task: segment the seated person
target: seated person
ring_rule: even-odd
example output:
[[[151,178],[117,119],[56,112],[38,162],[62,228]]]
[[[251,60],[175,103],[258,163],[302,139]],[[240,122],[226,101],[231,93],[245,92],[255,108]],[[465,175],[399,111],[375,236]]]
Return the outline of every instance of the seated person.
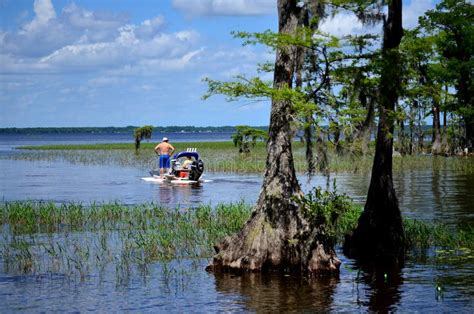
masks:
[[[189,176],[189,172],[191,168],[191,164],[193,163],[192,158],[188,156],[184,162],[182,163],[180,168],[177,172],[177,176],[181,178],[188,178]]]
[[[185,157],[187,158],[182,164],[182,168],[185,169],[190,169],[190,167],[192,163],[193,162],[191,157],[189,156]]]

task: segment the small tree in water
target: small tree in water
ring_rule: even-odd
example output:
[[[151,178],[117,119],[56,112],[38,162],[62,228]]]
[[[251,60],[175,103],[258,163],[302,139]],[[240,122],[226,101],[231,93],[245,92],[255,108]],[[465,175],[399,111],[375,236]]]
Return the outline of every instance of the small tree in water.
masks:
[[[135,148],[137,153],[140,147],[140,144],[143,139],[151,139],[152,134],[153,130],[153,126],[147,125],[145,125],[145,126],[137,128],[134,130]]]
[[[268,139],[268,133],[265,131],[260,129],[252,128],[248,126],[236,126],[236,132],[231,137],[235,146],[239,148],[239,153],[249,153],[251,148],[255,146],[258,139],[263,141]]]

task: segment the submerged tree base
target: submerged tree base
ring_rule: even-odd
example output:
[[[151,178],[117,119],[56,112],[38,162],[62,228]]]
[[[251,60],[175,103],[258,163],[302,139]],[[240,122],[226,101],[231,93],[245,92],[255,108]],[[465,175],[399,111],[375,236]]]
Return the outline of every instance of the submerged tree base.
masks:
[[[270,223],[262,213],[255,212],[239,233],[225,238],[221,243],[215,246],[216,253],[211,264],[207,266],[206,270],[216,272],[243,272],[247,271],[254,272],[277,271],[289,273],[297,273],[315,275],[335,275],[339,273],[340,262],[333,248],[323,244],[324,235],[316,228],[312,228],[303,218],[288,225],[288,228],[282,228]]]

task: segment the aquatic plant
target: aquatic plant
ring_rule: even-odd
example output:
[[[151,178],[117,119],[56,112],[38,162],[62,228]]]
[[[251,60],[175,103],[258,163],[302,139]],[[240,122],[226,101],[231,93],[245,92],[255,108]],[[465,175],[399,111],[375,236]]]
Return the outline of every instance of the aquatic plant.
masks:
[[[162,271],[171,276],[174,270],[167,264],[179,262],[185,259],[196,259],[209,257],[212,252],[212,245],[217,239],[235,231],[250,216],[250,206],[242,202],[228,205],[219,205],[215,208],[208,206],[186,209],[178,208],[170,209],[151,204],[126,206],[115,203],[105,204],[94,203],[88,206],[80,204],[59,204],[40,202],[9,202],[0,205],[0,219],[4,241],[0,245],[1,259],[14,272],[33,273],[52,271],[70,276],[76,276],[83,281],[91,271],[105,271],[112,266],[119,284],[126,284],[135,268],[145,273],[150,263],[158,262],[162,264]]]
[[[303,215],[308,219],[324,229],[325,233],[332,243],[341,242],[342,236],[354,228],[361,211],[359,207],[353,205],[349,197],[345,194],[338,194],[336,186],[336,180],[334,180],[332,190],[323,190],[320,186],[316,187],[309,193],[304,196],[295,197],[295,201],[301,206]]]
[[[88,144],[66,145],[31,146],[21,147],[24,153],[11,155],[6,158],[28,160],[65,161],[73,163],[88,164],[112,164],[139,168],[145,170],[156,167],[156,158],[153,151],[154,143],[145,143],[141,145],[141,154],[135,154],[133,144],[117,144]],[[184,150],[188,147],[196,147],[206,164],[206,171],[215,172],[262,173],[265,166],[266,147],[264,142],[257,142],[249,154],[239,154],[231,142],[201,142],[179,143],[174,144],[178,151]],[[393,159],[393,169],[395,173],[405,170],[431,170],[435,171],[448,170],[460,171],[464,173],[474,173],[474,158],[466,157],[446,157],[423,155],[416,156],[406,156]],[[351,172],[368,173],[371,169],[373,158],[369,156],[340,156],[330,150],[328,167],[331,173],[344,172]],[[301,142],[293,142],[295,169],[302,174],[308,169],[305,158],[305,150]]]
[[[0,244],[0,257],[7,272],[36,274],[48,272],[76,277],[80,280],[87,280],[90,273],[115,273],[117,284],[126,285],[135,271],[146,275],[151,264],[158,263],[165,279],[170,282],[182,276],[175,271],[180,264],[211,257],[213,253],[213,245],[223,238],[238,231],[251,215],[252,207],[244,202],[228,204],[220,204],[216,206],[202,205],[192,208],[165,208],[152,203],[127,206],[117,203],[94,203],[87,205],[70,203],[58,204],[43,202],[8,202],[0,204],[0,218],[2,237]],[[434,248],[438,257],[445,260],[456,257],[470,258],[474,249],[474,229],[455,230],[442,225],[406,219],[404,225],[407,240],[411,249],[416,250]],[[339,195],[335,191],[329,192],[320,191],[312,199],[318,205],[311,205],[323,215],[325,221],[331,221],[335,211],[338,217],[332,225],[329,233],[340,245],[344,235],[354,228],[360,215],[362,208],[349,202],[347,198]]]
[[[423,248],[436,247],[456,249],[465,248],[474,249],[474,228],[470,227],[464,230],[463,229],[455,230],[444,225],[425,222],[414,219],[404,219],[404,227],[409,248]]]

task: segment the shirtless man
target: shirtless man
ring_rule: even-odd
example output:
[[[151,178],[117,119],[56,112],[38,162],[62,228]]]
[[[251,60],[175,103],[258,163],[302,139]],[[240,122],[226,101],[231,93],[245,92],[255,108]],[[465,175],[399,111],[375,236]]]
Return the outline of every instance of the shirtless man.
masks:
[[[154,149],[155,153],[159,154],[159,160],[160,176],[163,177],[163,174],[167,172],[170,166],[170,157],[174,151],[175,149],[172,145],[168,143],[168,138],[164,137],[161,143],[157,145]]]

